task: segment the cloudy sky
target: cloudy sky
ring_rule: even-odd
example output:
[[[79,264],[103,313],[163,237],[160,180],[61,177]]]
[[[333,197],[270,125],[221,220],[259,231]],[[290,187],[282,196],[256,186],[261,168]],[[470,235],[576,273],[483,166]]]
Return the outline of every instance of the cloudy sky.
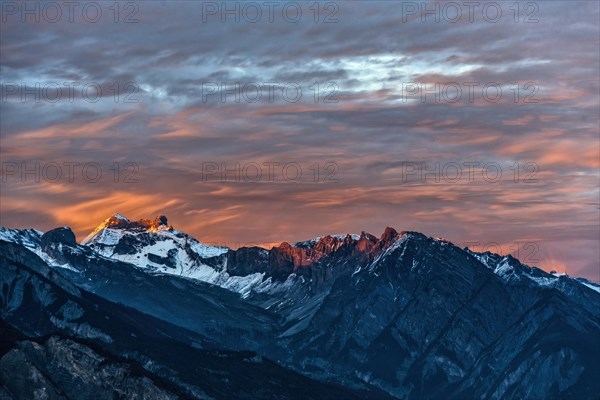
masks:
[[[466,246],[517,255],[523,262],[600,281],[599,142],[600,15],[598,2],[482,2],[477,5],[411,2],[178,2],[174,1],[78,3],[75,7],[60,2],[22,4],[3,1],[0,30],[1,116],[1,226],[46,229],[69,224],[80,239],[115,211],[135,220],[167,214],[169,223],[203,241],[231,246],[301,240],[330,233],[382,232],[387,225],[400,230],[416,230]]]

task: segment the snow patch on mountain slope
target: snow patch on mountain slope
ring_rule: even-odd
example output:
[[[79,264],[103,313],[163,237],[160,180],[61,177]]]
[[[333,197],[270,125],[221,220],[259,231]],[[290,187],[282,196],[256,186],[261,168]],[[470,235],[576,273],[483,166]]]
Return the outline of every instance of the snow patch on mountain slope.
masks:
[[[294,287],[304,284],[306,282],[305,278],[294,273],[291,273],[284,282],[274,282],[271,276],[254,287],[254,291],[258,293],[262,293],[273,294],[279,293],[286,292]]]
[[[121,256],[132,256],[115,253],[115,247],[125,238],[131,239],[139,253],[146,255],[150,253],[161,256],[167,256],[167,252],[174,247],[184,250],[187,248],[191,250],[200,257],[205,258],[216,257],[227,252],[229,248],[210,246],[200,243],[195,239],[177,230],[160,227],[162,228],[150,228],[144,231],[138,232],[115,228],[104,228],[98,231],[92,236],[88,236],[82,244],[89,246],[104,255],[117,258]],[[145,245],[145,243],[151,241],[156,243],[149,245]],[[141,261],[147,262],[146,258]],[[156,240],[143,240],[145,239],[154,239]]]
[[[35,229],[9,229],[11,228],[0,227],[0,239],[5,241],[22,245],[30,249],[37,247],[40,245],[43,232]]]
[[[600,293],[600,286],[586,280],[582,278],[576,278],[574,280],[583,285],[599,293]]]
[[[97,235],[95,239],[95,243],[101,244],[109,246],[117,245],[123,236],[123,231],[115,229],[109,228],[105,228],[97,233]],[[87,243],[88,237],[82,241],[83,246]]]
[[[64,268],[77,272],[79,271],[66,263],[60,263],[43,251],[41,247],[41,238],[44,232],[34,229],[12,229],[0,227],[0,240],[21,245],[34,253],[39,257],[47,264],[52,267]]]
[[[480,253],[469,251],[469,253],[479,260],[485,266],[493,270],[499,276],[506,281],[513,279],[517,280],[521,278],[524,278],[540,286],[557,287],[560,277],[566,277],[572,281],[600,293],[600,286],[581,278],[577,278],[573,279],[564,273],[558,273],[556,272],[548,273],[538,268],[519,263],[519,271],[516,270],[514,266],[509,263],[509,256],[502,256],[492,253]]]
[[[228,252],[229,249],[225,247],[219,247],[207,245],[196,241],[194,241],[190,246],[192,250],[202,257],[206,258],[215,257]]]
[[[165,225],[161,225],[144,229],[131,229],[113,228],[106,226],[110,218],[86,239],[86,244],[102,255],[114,259],[132,264],[150,273],[176,275],[213,284],[238,293],[247,298],[255,288],[260,286],[260,290],[265,290],[264,278],[266,273],[255,273],[244,276],[230,275],[227,270],[227,259],[225,255],[230,250],[226,247],[211,246],[199,242],[193,237]],[[126,251],[119,252],[119,247],[126,247]],[[271,287],[281,285],[272,282]],[[123,217],[122,221],[130,221]]]
[[[368,271],[374,271],[379,262],[387,257],[391,254],[396,250],[403,246],[410,235],[410,233],[406,233],[396,238],[396,239],[393,243],[373,260],[368,267]],[[401,259],[404,255],[406,248],[404,248],[398,258]],[[355,274],[360,272],[361,266],[353,273]]]
[[[228,276],[227,277],[224,282],[222,282],[219,286],[241,294],[243,298],[247,298],[251,293],[254,288],[260,285],[263,281],[265,274],[263,273],[256,273],[245,276],[229,276],[225,271],[222,275],[222,277]]]

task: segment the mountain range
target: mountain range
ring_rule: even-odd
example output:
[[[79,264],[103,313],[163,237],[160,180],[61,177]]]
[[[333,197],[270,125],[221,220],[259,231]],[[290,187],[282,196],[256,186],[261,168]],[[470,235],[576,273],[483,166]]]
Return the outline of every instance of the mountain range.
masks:
[[[231,248],[207,245],[171,226],[165,216],[135,222],[117,213],[104,221],[79,243],[69,227],[60,227],[43,233],[37,230],[0,228],[0,399],[116,399],[234,399],[512,399],[537,398],[600,399],[600,286],[592,282],[527,266],[512,256],[477,252],[417,232],[386,229],[379,237],[368,233],[324,236],[296,243],[283,243],[269,249],[258,247]]]

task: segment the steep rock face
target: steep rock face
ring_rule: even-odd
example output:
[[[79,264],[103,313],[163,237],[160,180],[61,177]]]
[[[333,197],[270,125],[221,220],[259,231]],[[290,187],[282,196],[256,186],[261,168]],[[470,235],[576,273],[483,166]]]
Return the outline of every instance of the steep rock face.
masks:
[[[373,399],[384,400],[392,398],[381,392],[359,392],[315,381],[280,367],[266,359],[249,352],[243,353],[220,352],[204,353],[191,349],[189,358],[185,359],[186,365],[171,365],[174,369],[151,372],[161,366],[154,361],[147,359],[146,364],[128,357],[115,356],[94,345],[90,346],[70,339],[53,336],[47,339],[20,341],[0,357],[0,398],[15,399],[54,399],[111,400],[116,398],[156,400],[177,399],[183,400],[192,399],[272,399],[274,395],[281,398],[302,400],[341,398],[350,400],[359,399]],[[171,380],[161,375],[165,373],[187,375],[182,379]]]
[[[379,240],[375,245],[374,252],[380,252],[384,250],[393,244],[399,236],[400,236],[396,230],[390,227],[386,227]]]
[[[469,372],[454,391],[454,397],[461,397],[466,395],[496,399],[511,398],[594,398],[600,389],[598,381],[598,357],[600,357],[600,345],[597,340],[600,323],[571,305],[560,292],[551,289],[543,291],[537,301],[523,313],[519,315],[519,319],[502,332],[470,367]]]
[[[273,288],[283,283],[293,274],[311,281],[313,290],[325,289],[340,275],[348,272],[358,264],[371,259],[392,244],[399,233],[388,227],[380,239],[364,232],[359,235],[329,235],[293,245],[285,242],[268,250],[256,247],[233,249],[203,245],[191,237],[168,226],[166,217],[161,215],[152,220],[131,221],[118,214],[107,219],[82,241],[83,245],[105,256],[133,264],[150,272],[184,276],[208,282],[239,292],[248,297],[262,283],[269,279]],[[58,265],[66,262],[60,254],[48,252]]]
[[[555,288],[565,295],[572,301],[585,309],[600,320],[600,309],[595,306],[595,300],[600,292],[600,286],[581,278],[573,279],[564,275],[557,275],[524,265],[515,258],[510,255],[503,256],[488,252],[482,253],[478,253],[467,250],[471,255],[477,258],[480,262],[490,269],[508,285],[521,287],[536,288],[540,286],[551,288]]]
[[[263,248],[257,247],[244,247],[237,250],[228,249],[226,260],[226,271],[232,275],[239,276],[245,276],[257,273],[265,273],[269,271],[269,251]]]
[[[281,339],[280,346],[290,350],[287,362],[324,378],[336,376],[352,376],[379,387],[400,398],[481,398],[565,397],[568,393],[578,393],[583,398],[592,398],[600,387],[589,375],[600,372],[598,361],[600,349],[590,338],[600,335],[600,322],[580,307],[572,311],[574,303],[555,288],[541,287],[507,286],[500,277],[484,267],[475,257],[448,243],[432,240],[420,234],[406,232],[383,253],[351,276],[342,276],[337,280],[308,323],[292,335]],[[543,386],[534,388],[536,379],[548,379]],[[600,298],[595,296],[593,305],[600,308]],[[569,340],[563,340],[561,334],[569,334]],[[562,369],[571,368],[568,374]]]
[[[380,240],[370,234],[363,232],[359,235],[329,235],[309,241],[299,242],[294,245],[284,242],[280,246],[272,248],[269,252],[269,272],[267,276],[271,276],[277,280],[284,281],[290,274],[294,273],[311,279],[317,288],[328,282],[332,282],[337,276],[349,271],[340,267],[350,260],[352,268],[371,259],[392,244],[397,234],[392,228],[388,228]],[[337,265],[337,270],[332,270],[333,264]]]
[[[304,254],[301,249],[295,248],[288,243],[285,242],[274,248],[269,253],[269,275],[273,277],[275,280],[284,281],[287,277],[301,266],[304,261]]]
[[[223,341],[217,343],[193,332],[119,304],[109,302],[91,293],[76,288],[22,246],[0,241],[0,396],[19,399],[51,398],[103,399],[124,398],[165,399],[171,398],[188,399],[270,399],[275,395],[288,399],[319,399],[340,396],[348,399],[369,398],[387,398],[381,391],[359,392],[318,382],[286,369],[253,352],[247,351],[239,352],[223,349]],[[218,307],[214,311],[228,315],[233,311]],[[219,334],[222,340],[228,331],[221,330]],[[151,292],[146,299],[157,295]],[[189,294],[194,291],[181,289]],[[236,337],[239,344],[239,332]]]
[[[48,289],[47,279],[60,284],[63,289],[73,295],[78,295],[80,288],[97,294],[106,299],[133,307],[155,317],[177,324],[203,336],[206,343],[218,344],[231,348],[248,349],[258,347],[274,328],[276,317],[263,310],[240,301],[238,296],[224,289],[174,277],[160,277],[150,276],[127,264],[95,257],[80,270],[57,268],[51,269],[32,253],[19,246],[0,241],[2,267],[0,299],[4,309],[0,308],[0,317],[5,318],[30,314],[36,325],[20,327],[29,334],[38,335],[52,332],[56,327],[63,328],[72,333],[80,333],[85,337],[93,335],[104,339],[106,331],[75,322],[61,315],[63,308],[70,309],[70,301]],[[20,263],[39,268],[38,275],[24,274],[19,267]],[[40,310],[55,310],[40,316]],[[52,309],[44,308],[45,302],[50,302]]]
[[[140,374],[141,368],[121,362],[112,362],[88,347],[70,340],[52,337],[41,344],[31,341],[23,341],[0,359],[0,384],[13,398],[24,399],[112,399],[116,396],[131,399],[176,399],[181,398],[175,393],[171,393],[165,388],[158,387],[151,378],[151,373]]]
[[[43,236],[43,232],[35,229],[11,229],[3,227],[0,227],[0,240],[5,240],[5,241],[18,244],[28,248],[40,247],[41,243],[41,237]]]
[[[358,242],[356,246],[356,252],[361,253],[369,253],[377,242],[377,238],[374,236],[370,234],[363,231],[362,231],[359,238]]]
[[[66,227],[61,228],[56,228],[45,233],[42,235],[40,244],[42,252],[44,253],[56,262],[60,264],[67,264],[71,259],[64,253],[64,248],[69,248],[77,245],[75,235],[70,228]]]
[[[74,246],[77,244],[75,235],[70,228],[66,227],[56,228],[49,231],[42,235],[41,240],[41,245],[43,249],[53,244],[63,244],[69,246]]]
[[[107,219],[92,232],[84,241],[88,241],[93,238],[95,234],[105,229],[116,229],[142,232],[147,231],[174,230],[170,225],[169,227],[167,217],[163,215],[156,216],[153,220],[147,219],[143,219],[136,221],[131,221],[125,217],[119,214],[115,214]]]

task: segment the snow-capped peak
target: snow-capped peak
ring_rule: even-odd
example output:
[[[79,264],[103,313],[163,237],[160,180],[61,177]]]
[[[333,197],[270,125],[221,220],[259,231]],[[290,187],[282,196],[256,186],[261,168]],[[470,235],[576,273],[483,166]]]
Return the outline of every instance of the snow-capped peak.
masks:
[[[221,272],[225,270],[225,260],[221,256],[228,252],[229,248],[211,246],[200,243],[194,238],[173,228],[168,223],[167,216],[159,215],[153,219],[141,219],[137,221],[132,221],[119,214],[115,214],[104,221],[88,236],[81,243],[104,256],[133,264],[150,272],[181,275],[211,282],[219,276]]]
[[[115,218],[121,220],[129,222],[129,219],[122,215],[118,213],[116,213],[111,217],[109,217],[109,219],[111,218]]]
[[[169,231],[174,231],[173,227],[168,225],[168,221],[167,217],[163,215],[159,215],[153,220],[145,219],[141,219],[137,221],[132,221],[118,213],[117,213],[106,219],[91,232],[86,238],[82,240],[81,244],[88,245],[93,243],[114,244],[115,240],[117,241],[123,236],[121,231],[140,232],[155,232],[168,230]]]
[[[13,229],[2,227],[0,227],[0,239],[5,241],[19,244],[31,249],[34,248],[39,247],[43,233],[36,229]]]

